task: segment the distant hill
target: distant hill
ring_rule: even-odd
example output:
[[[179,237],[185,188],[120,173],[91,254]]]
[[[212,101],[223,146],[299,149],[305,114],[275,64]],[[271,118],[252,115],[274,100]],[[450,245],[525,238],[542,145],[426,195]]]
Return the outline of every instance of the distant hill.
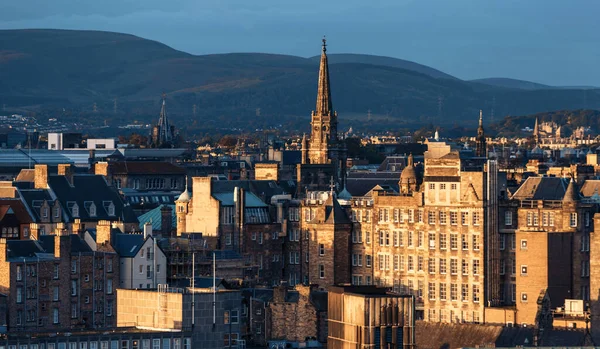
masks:
[[[328,56],[330,64],[344,63],[357,63],[373,65],[385,66],[409,70],[427,75],[434,78],[440,78],[458,80],[457,78],[433,68],[410,61],[390,57],[361,54],[329,54]],[[312,57],[311,58],[314,62],[319,62],[320,58],[320,55]]]
[[[482,79],[469,80],[472,82],[484,84],[492,86],[516,89],[530,90],[549,89],[557,88],[552,86],[521,80],[508,78],[486,78]]]
[[[310,113],[314,108],[318,68],[318,59],[258,53],[239,53],[198,56],[175,50],[161,43],[126,34],[92,31],[48,30],[0,30],[0,106],[6,105],[7,110],[34,113],[42,117],[57,117],[61,120],[96,125],[137,121],[148,122],[157,119],[161,93],[167,93],[169,114],[180,124],[188,128],[213,127],[236,127],[261,128],[281,125],[285,127],[307,127]],[[483,109],[486,123],[493,105],[496,118],[506,115],[525,115],[550,110],[600,108],[600,90],[587,90],[584,99],[580,89],[522,89],[460,80],[437,70],[415,63],[387,57],[346,54],[330,54],[333,105],[340,115],[341,128],[350,126],[373,129],[395,129],[427,123],[442,124],[476,124],[479,109]],[[92,113],[94,103],[99,111]],[[315,52],[321,51],[317,41]],[[118,106],[114,114],[115,99]],[[366,119],[370,109],[371,119]]]

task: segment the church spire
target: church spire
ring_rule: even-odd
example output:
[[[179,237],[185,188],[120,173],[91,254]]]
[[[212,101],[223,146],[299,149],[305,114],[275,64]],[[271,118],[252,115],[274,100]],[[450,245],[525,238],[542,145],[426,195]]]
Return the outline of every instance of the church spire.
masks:
[[[166,143],[172,141],[169,123],[167,116],[166,109],[166,95],[164,92],[162,95],[162,103],[159,120],[158,126],[159,126],[160,133],[159,137],[161,143]]]
[[[476,156],[481,157],[485,157],[487,152],[486,140],[484,132],[482,117],[482,110],[480,110],[479,120],[479,124],[477,132],[476,143]]]
[[[332,111],[332,107],[330,87],[330,83],[328,67],[328,61],[326,53],[326,40],[327,39],[323,38],[322,51],[320,62],[320,67],[318,85],[318,92],[315,113],[317,115],[329,115]]]

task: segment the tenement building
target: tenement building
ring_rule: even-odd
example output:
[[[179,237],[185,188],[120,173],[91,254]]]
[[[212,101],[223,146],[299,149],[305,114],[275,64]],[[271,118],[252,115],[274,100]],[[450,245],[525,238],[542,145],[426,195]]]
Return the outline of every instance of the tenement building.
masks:
[[[332,196],[324,198],[310,197],[302,202],[302,229],[307,241],[306,260],[308,281],[324,287],[345,283],[388,286],[402,293],[415,294],[417,301],[417,310],[426,320],[448,322],[483,322],[484,304],[496,304],[499,291],[485,282],[494,267],[492,260],[486,265],[486,251],[495,246],[486,246],[485,236],[496,234],[494,218],[488,215],[494,201],[488,196],[499,196],[494,162],[483,163],[462,159],[459,152],[446,143],[430,141],[425,155],[423,177],[417,172],[411,155],[399,181],[399,193],[389,188],[375,187],[363,197],[348,197],[343,191],[338,198]]]

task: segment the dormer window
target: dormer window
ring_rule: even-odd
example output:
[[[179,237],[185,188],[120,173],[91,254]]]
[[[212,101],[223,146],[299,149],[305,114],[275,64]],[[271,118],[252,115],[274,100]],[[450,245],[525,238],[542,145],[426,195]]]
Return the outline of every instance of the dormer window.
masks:
[[[79,217],[79,208],[77,204],[78,203],[73,203],[73,204],[71,208],[71,213],[73,217]]]
[[[56,206],[53,210],[53,214],[54,218],[60,218],[60,209],[57,207]]]
[[[109,216],[114,216],[115,214],[115,207],[112,201],[103,201],[103,206]]]
[[[92,202],[90,206],[89,207],[89,212],[90,216],[95,217],[97,213],[96,212],[96,207],[94,203]]]
[[[47,207],[43,207],[42,210],[42,217],[44,218],[48,218],[48,209]]]

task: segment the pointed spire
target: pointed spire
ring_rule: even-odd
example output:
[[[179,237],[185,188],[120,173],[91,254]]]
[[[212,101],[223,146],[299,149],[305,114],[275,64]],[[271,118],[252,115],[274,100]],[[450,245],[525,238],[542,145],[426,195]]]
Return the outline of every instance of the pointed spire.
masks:
[[[414,167],[414,160],[413,155],[414,154],[410,153],[408,158],[407,167],[409,166]]]
[[[176,201],[181,202],[189,202],[190,200],[190,194],[188,188],[188,178],[186,175],[185,180],[185,190],[180,195]]]
[[[538,136],[539,134],[539,128],[538,121],[538,117],[536,117],[534,126],[533,133],[534,136]]]
[[[574,202],[578,201],[578,193],[577,195],[576,185],[573,179],[573,177],[571,177],[570,181],[566,190],[562,201],[565,202]]]
[[[160,144],[164,144],[168,143],[172,141],[172,137],[171,130],[167,116],[166,107],[166,95],[164,92],[162,95],[162,103],[159,120],[158,124],[159,132],[158,137],[158,141]]]
[[[480,110],[479,119],[479,127],[483,127],[482,118],[482,110]]]
[[[315,113],[317,115],[329,115],[332,111],[332,107],[330,87],[330,83],[328,67],[328,61],[326,53],[326,40],[324,36],[323,42],[321,58],[320,63],[320,67],[318,85],[318,92]]]

